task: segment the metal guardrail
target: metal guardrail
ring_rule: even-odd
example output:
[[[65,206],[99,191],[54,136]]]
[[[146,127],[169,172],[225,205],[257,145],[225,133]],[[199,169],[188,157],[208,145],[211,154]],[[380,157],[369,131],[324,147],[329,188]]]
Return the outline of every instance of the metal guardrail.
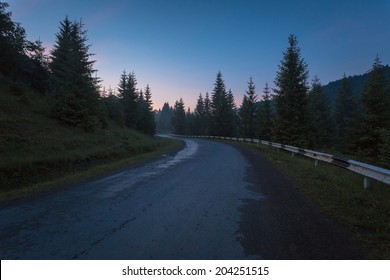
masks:
[[[218,139],[242,142],[254,143],[259,144],[265,145],[289,151],[293,154],[291,155],[298,154],[315,159],[315,165],[317,165],[319,160],[327,163],[338,166],[362,175],[364,176],[364,180],[363,184],[364,188],[368,188],[370,182],[369,178],[385,183],[390,185],[390,170],[364,163],[340,157],[325,153],[314,151],[268,141],[261,140],[248,138],[227,137],[213,136],[184,136],[182,137],[197,138],[203,138]]]

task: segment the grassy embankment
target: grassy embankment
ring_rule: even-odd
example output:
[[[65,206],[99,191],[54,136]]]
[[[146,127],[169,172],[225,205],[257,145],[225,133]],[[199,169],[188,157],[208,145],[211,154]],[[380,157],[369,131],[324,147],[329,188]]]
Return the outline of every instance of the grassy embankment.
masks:
[[[177,141],[156,137],[147,136],[132,130],[111,124],[107,128],[91,133],[78,128],[63,125],[50,117],[49,97],[32,92],[28,89],[10,84],[0,80],[0,202],[8,201],[17,198],[26,196],[102,174],[133,163],[149,159],[158,155],[171,152],[179,148],[181,144]]]
[[[390,186],[373,180],[371,182],[370,188],[363,190],[363,177],[357,174],[347,170],[321,162],[315,167],[314,160],[301,156],[296,155],[292,157],[291,153],[261,145],[258,147],[252,144],[247,144],[259,151],[270,161],[290,176],[296,179],[303,192],[313,200],[327,215],[347,228],[352,232],[358,243],[368,250],[371,259],[390,259]]]

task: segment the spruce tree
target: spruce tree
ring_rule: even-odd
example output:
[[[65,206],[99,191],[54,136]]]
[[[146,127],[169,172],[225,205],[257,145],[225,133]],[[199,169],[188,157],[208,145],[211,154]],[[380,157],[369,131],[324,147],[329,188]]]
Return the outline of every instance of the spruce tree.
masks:
[[[143,132],[150,135],[154,135],[156,131],[155,112],[154,114],[153,108],[152,95],[151,90],[149,85],[148,83],[145,89],[144,100],[145,104],[145,108],[144,117],[145,115],[143,126]]]
[[[266,83],[263,92],[263,100],[258,104],[257,109],[257,137],[262,140],[267,140],[267,141],[271,140],[272,135],[273,117],[273,113],[271,101],[271,92],[269,88],[268,83]]]
[[[107,114],[108,118],[117,124],[121,126],[125,125],[125,119],[123,111],[122,102],[120,98],[114,94],[113,90],[109,88],[108,93],[108,95],[103,98],[103,103],[105,107]]]
[[[60,31],[56,35],[56,41],[53,49],[51,52],[51,58],[50,69],[51,73],[50,78],[50,89],[52,93],[59,94],[63,94],[66,92],[72,92],[72,78],[71,74],[72,70],[71,60],[72,54],[72,23],[67,16],[64,21],[60,22]]]
[[[216,80],[214,85],[214,89],[212,93],[211,100],[211,134],[221,136],[232,136],[234,132],[235,128],[236,114],[235,109],[234,98],[232,92],[227,92],[225,86],[220,70],[217,74]]]
[[[139,92],[137,102],[137,115],[136,113],[137,118],[136,129],[141,132],[145,133],[146,127],[146,125],[148,121],[148,106],[146,102],[144,93],[142,89]]]
[[[166,102],[163,106],[161,111],[159,115],[157,129],[159,131],[167,133],[171,133],[173,130],[171,121],[172,117],[172,108],[168,105],[170,104]]]
[[[26,60],[25,70],[29,84],[35,89],[43,93],[47,90],[48,86],[49,72],[48,66],[49,60],[48,56],[45,53],[45,49],[42,44],[42,40],[37,40],[33,42],[26,42],[26,51],[28,58],[27,62]]]
[[[68,124],[80,126],[88,130],[92,130],[104,122],[98,87],[98,79],[92,76],[96,72],[93,68],[94,61],[90,60],[89,45],[87,45],[86,31],[83,29],[84,25],[80,22],[72,22],[66,17],[64,21],[60,23],[60,31],[56,35],[56,42],[51,53],[50,74],[49,85],[55,99],[55,104],[52,109],[54,117]]]
[[[186,127],[185,131],[186,135],[192,135],[196,134],[195,129],[195,117],[194,113],[191,112],[190,107],[187,108],[186,117]]]
[[[248,83],[248,89],[244,95],[241,107],[239,111],[240,121],[240,128],[242,136],[248,138],[255,138],[255,128],[256,112],[256,108],[257,96],[255,92],[255,86],[251,77]]]
[[[121,76],[120,81],[118,86],[118,90],[120,94],[125,120],[126,126],[133,129],[137,129],[137,116],[138,110],[137,106],[138,106],[137,102],[138,98],[137,81],[134,72],[133,72],[128,75],[127,76],[125,70]]]
[[[194,112],[194,134],[199,135],[204,135],[205,133],[205,106],[202,94],[199,94],[199,97],[198,97],[196,106]]]
[[[44,54],[45,49],[44,49],[40,40],[32,41],[26,40],[26,32],[20,23],[14,22],[12,19],[12,13],[7,11],[8,3],[0,2],[0,74],[15,82],[20,82],[26,85],[28,85],[42,93],[46,92],[48,76],[47,58]]]
[[[226,103],[226,91],[224,82],[222,79],[222,75],[220,71],[217,74],[216,80],[214,85],[214,89],[211,96],[211,100],[212,126],[212,135],[223,135],[224,133],[224,128],[223,124],[224,122],[223,118],[224,103]]]
[[[225,136],[237,136],[238,132],[238,123],[239,125],[238,110],[235,102],[233,93],[230,88],[227,94],[226,119],[226,127]]]
[[[207,91],[204,100],[204,134],[206,135],[210,135],[211,127],[211,120],[212,116],[211,107],[211,100],[210,100],[208,92]]]
[[[184,103],[182,98],[180,98],[180,100],[175,102],[175,104],[172,113],[172,125],[174,129],[174,133],[180,135],[182,135],[186,133],[186,115]]]
[[[276,88],[275,91],[275,97],[276,113],[274,135],[276,140],[282,143],[304,147],[309,144],[308,137],[308,133],[309,129],[307,117],[307,101],[308,83],[307,85],[308,74],[307,65],[301,56],[296,35],[290,35],[288,39],[289,45],[288,49],[283,54],[283,58],[280,64],[275,81]]]
[[[385,145],[384,135],[386,134],[385,131],[390,129],[389,109],[390,107],[389,98],[389,88],[387,88],[386,82],[383,71],[383,67],[378,55],[374,62],[368,77],[368,80],[363,92],[362,101],[364,108],[364,113],[359,142],[358,144],[360,153],[371,160],[377,159],[383,151],[386,155],[386,152],[382,149]]]
[[[335,137],[336,141],[335,145],[337,149],[344,153],[346,152],[350,153],[355,151],[357,127],[359,124],[357,110],[357,105],[353,95],[352,91],[345,73],[344,75],[339,88],[336,96],[335,105],[333,111],[333,116],[335,128]]]
[[[329,102],[324,92],[323,92],[321,83],[318,77],[316,75],[312,81],[311,91],[309,91],[308,100],[308,104],[310,131],[310,139],[311,141],[310,146],[314,148],[324,148],[330,145],[332,141],[332,129],[331,112]]]
[[[124,98],[122,97],[127,94],[125,92],[127,89],[128,82],[128,77],[126,71],[124,70],[121,75],[120,78],[120,80],[117,88],[119,93],[119,97]]]
[[[8,3],[0,2],[0,73],[13,79],[17,80],[20,76],[24,68],[25,56],[26,33],[23,27],[18,23],[12,21],[12,13],[7,11],[9,5]]]

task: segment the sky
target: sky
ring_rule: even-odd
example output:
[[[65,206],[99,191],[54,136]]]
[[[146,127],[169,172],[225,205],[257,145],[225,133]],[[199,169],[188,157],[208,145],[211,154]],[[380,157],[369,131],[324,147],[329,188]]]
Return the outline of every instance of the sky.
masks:
[[[101,86],[114,88],[118,85],[120,76],[124,70],[135,73],[139,88],[145,88],[146,84],[150,86],[155,109],[161,108],[165,101],[172,106],[176,100],[183,98],[185,105],[193,110],[200,93],[212,92],[217,72],[221,71],[227,89],[231,89],[239,106],[247,89],[249,78],[253,78],[257,94],[261,97],[266,82],[273,88],[277,70],[284,52],[288,47],[288,36],[293,33],[297,38],[302,57],[308,65],[310,80],[317,74],[323,84],[339,79],[343,76],[362,74],[370,69],[376,56],[380,57],[383,64],[390,64],[390,0],[317,1],[301,0],[289,1],[271,0],[106,0],[6,0],[13,15],[12,19],[20,23],[26,30],[28,40],[41,39],[48,52],[52,47],[61,22],[67,16],[72,20],[82,20],[87,31],[88,41],[98,74],[103,81]]]

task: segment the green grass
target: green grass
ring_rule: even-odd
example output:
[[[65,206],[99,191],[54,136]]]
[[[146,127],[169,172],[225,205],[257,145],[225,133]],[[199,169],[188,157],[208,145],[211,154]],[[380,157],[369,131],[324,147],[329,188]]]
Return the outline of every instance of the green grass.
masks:
[[[80,128],[63,125],[50,117],[50,97],[33,92],[22,86],[9,83],[0,80],[0,202],[32,194],[103,173],[119,167],[160,155],[178,149],[180,145],[177,141],[144,135],[133,130],[113,124],[109,124],[108,128],[93,132],[87,132]]]
[[[17,199],[34,195],[47,191],[65,186],[101,175],[130,166],[136,163],[141,163],[159,156],[163,154],[167,154],[177,150],[181,147],[181,142],[169,139],[159,139],[160,147],[153,151],[140,153],[135,155],[126,157],[126,156],[119,158],[107,159],[106,163],[100,162],[101,163],[92,162],[81,169],[68,172],[57,172],[58,176],[54,176],[50,178],[44,176],[40,182],[33,184],[29,184],[19,188],[13,188],[0,192],[0,203],[10,202]],[[53,175],[56,173],[54,170]]]
[[[372,259],[390,259],[390,186],[373,180],[371,181],[370,188],[364,189],[362,176],[347,170],[321,162],[315,167],[314,160],[301,156],[296,155],[292,157],[291,153],[261,145],[257,148],[256,145],[248,144],[251,147],[258,150],[270,161],[290,176],[296,179],[303,192],[307,195],[329,216],[353,232],[355,238],[362,246],[368,250]]]

